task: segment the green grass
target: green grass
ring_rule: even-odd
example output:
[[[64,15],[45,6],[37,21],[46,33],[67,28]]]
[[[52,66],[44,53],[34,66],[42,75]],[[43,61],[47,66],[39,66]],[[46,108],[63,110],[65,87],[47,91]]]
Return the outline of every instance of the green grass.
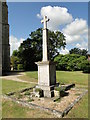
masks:
[[[84,96],[83,99],[78,102],[68,114],[66,117],[67,118],[88,118],[88,94]]]
[[[88,85],[88,74],[85,74],[80,71],[76,72],[60,71],[57,71],[56,74],[57,81],[61,83],[62,85],[63,83],[66,84],[73,83],[81,85]]]
[[[26,107],[24,107],[14,102],[3,99],[2,106],[2,117],[5,118],[45,118],[45,117],[47,118],[54,117],[53,115],[48,112],[44,112],[44,110],[42,113],[42,111],[38,109],[34,109]],[[3,79],[2,82],[2,89],[3,87],[2,92],[4,94],[11,92],[17,91],[25,88],[34,86],[34,84],[31,84],[20,82],[8,80]]]
[[[26,76],[29,76],[27,77],[38,79],[38,72],[36,71],[32,71],[34,72],[25,72]]]
[[[36,84],[32,84],[20,82],[9,80],[2,79],[2,93],[5,94],[10,92],[14,92],[25,88],[34,86]]]
[[[25,107],[22,106],[10,101],[3,100],[3,117],[6,118],[4,117],[11,118],[22,118],[20,117],[25,118],[38,118],[42,117],[40,118],[49,117],[47,118],[54,117],[51,114],[43,111],[43,112],[39,110],[35,109],[33,109]],[[62,84],[67,84],[74,83],[80,87],[81,86],[83,88],[87,88],[88,84],[88,74],[85,74],[81,72],[80,71],[76,72],[57,71],[56,74],[56,78],[58,83],[59,82]],[[86,94],[79,103],[75,105],[75,106],[69,113],[66,117],[69,118],[73,118],[73,117],[77,118],[81,118],[81,117],[83,118],[88,116],[88,97]],[[8,80],[2,80],[2,90],[3,94],[16,91],[21,90],[21,89],[34,86],[35,84],[19,82]],[[38,75],[37,71],[33,72],[25,72],[25,75],[20,77],[20,79],[21,79],[32,82],[37,82],[38,80]]]
[[[38,72],[36,71],[32,71],[34,72],[25,72],[25,75],[17,77],[20,79],[25,80],[23,81],[36,82],[37,84],[38,80]]]
[[[14,102],[5,100],[3,98],[3,101],[2,106],[3,104],[2,113],[2,117],[5,118],[48,118],[53,117],[51,118],[55,117],[51,114],[49,113],[51,112],[47,112],[43,111],[42,113],[42,110],[36,109],[25,107],[21,105]]]
[[[56,71],[56,76],[57,82],[59,82],[61,84],[67,84],[74,83],[78,85],[84,85],[85,86],[86,85],[87,87],[88,83],[88,74],[85,74],[80,71],[76,72],[61,71]],[[21,79],[32,82],[37,82],[38,80],[38,75],[37,71],[33,72],[25,72],[25,75],[20,77],[20,79]]]

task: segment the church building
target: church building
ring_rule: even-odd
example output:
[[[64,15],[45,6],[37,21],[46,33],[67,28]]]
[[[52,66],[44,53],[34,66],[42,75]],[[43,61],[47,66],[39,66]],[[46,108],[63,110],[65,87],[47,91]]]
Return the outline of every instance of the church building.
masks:
[[[2,2],[2,74],[4,74],[6,72],[10,71],[10,51],[9,38],[9,30],[8,17],[8,7],[6,2]]]

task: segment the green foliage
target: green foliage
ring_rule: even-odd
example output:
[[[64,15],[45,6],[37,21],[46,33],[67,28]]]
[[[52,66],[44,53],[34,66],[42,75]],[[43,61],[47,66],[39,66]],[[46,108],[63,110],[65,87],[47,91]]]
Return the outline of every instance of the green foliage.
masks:
[[[17,67],[18,70],[23,70],[23,64],[18,64]]]
[[[17,66],[19,62],[19,58],[16,56],[11,56],[11,64],[13,68],[13,70],[17,70]]]
[[[55,87],[55,90],[58,91],[59,91],[60,95],[60,97],[64,97],[66,94],[65,89],[67,88],[65,87],[59,86],[61,87]]]
[[[12,54],[12,56],[18,56],[18,51],[16,50],[14,50]]]
[[[65,91],[66,87],[64,85],[63,87],[61,86],[59,87],[55,87],[55,90],[58,91]]]
[[[66,44],[65,36],[63,35],[64,34],[59,31],[53,32],[49,30],[48,32],[49,44],[48,52],[49,54],[49,60],[53,60],[53,57],[57,56],[59,54],[58,49],[62,48],[61,47],[65,48]]]
[[[43,89],[37,88],[36,87],[35,92],[41,92],[42,90]]]
[[[69,53],[72,54],[77,54],[85,56],[87,56],[87,52],[89,52],[87,50],[83,49],[82,50],[78,48],[74,48],[70,50]]]
[[[90,73],[90,61],[84,61],[81,65],[82,69],[84,73]]]
[[[19,51],[14,51],[12,55],[12,56],[16,57],[15,56],[19,58],[19,64],[22,64],[23,65],[23,69],[28,71],[29,70],[37,70],[37,64],[36,66],[35,62],[43,60],[42,59],[42,29],[40,28],[35,31],[31,32],[30,37],[28,38],[22,43],[21,44],[18,50]],[[60,31],[55,32],[48,30],[49,48],[48,46],[49,61],[50,60],[54,59],[52,58],[59,54],[58,49],[62,48],[61,47],[65,48],[66,43],[65,39],[65,35],[64,37],[63,33],[59,32]],[[15,61],[14,64],[16,65]]]
[[[18,99],[22,99],[23,97],[23,95],[19,93],[19,94],[16,95]]]
[[[60,91],[61,89],[61,87],[55,87],[56,92],[57,91]]]
[[[82,56],[78,54],[67,54],[67,55],[59,55],[55,57],[54,61],[57,62],[56,68],[57,68],[57,70],[66,70],[66,71],[77,71],[77,70],[85,70],[82,68],[83,65],[85,66],[85,63],[89,62],[87,61],[87,58],[85,56]],[[84,68],[85,68],[85,67]]]
[[[41,98],[42,96],[43,98],[43,90],[39,88],[35,88],[35,92],[38,92]]]

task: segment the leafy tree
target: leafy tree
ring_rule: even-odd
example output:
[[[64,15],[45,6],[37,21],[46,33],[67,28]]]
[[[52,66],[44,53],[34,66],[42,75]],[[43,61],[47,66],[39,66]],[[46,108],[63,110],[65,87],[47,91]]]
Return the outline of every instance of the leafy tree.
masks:
[[[83,61],[83,63],[81,65],[82,69],[84,73],[90,73],[90,61],[86,60],[87,61]]]
[[[87,56],[87,52],[89,52],[87,50],[83,49],[82,50],[78,48],[74,48],[70,50],[69,53],[72,54],[77,54],[85,56]]]
[[[19,62],[19,58],[16,56],[12,55],[11,58],[11,64],[13,68],[13,70],[17,70],[17,66]]]
[[[84,49],[82,50],[81,51],[81,55],[86,56],[87,56],[88,51]]]
[[[12,56],[18,56],[18,50],[14,50],[12,54]]]
[[[66,70],[70,71],[83,70],[82,68],[82,64],[86,61],[87,61],[86,57],[84,56],[83,56],[76,54],[69,54],[65,55],[59,55],[56,57],[55,57],[54,61],[58,62],[57,63],[56,68],[58,70]]]
[[[55,32],[48,30],[48,40],[49,38],[48,42],[49,40],[48,45],[49,43],[48,47],[49,59],[52,60],[54,56],[57,56],[55,55],[59,54],[58,49],[62,48],[61,47],[65,48],[66,43],[65,36],[63,35],[64,34],[58,31]],[[36,47],[37,52],[41,53],[39,54],[39,55],[43,54],[40,52],[42,52],[42,28],[40,28],[38,29],[37,30],[33,32],[32,31],[30,35],[32,43],[31,41],[31,44],[34,46],[32,47]],[[41,59],[41,56],[40,57]]]
[[[53,58],[59,54],[58,49],[62,48],[61,47],[65,48],[66,43],[65,36],[63,35],[64,34],[59,31],[56,31],[55,33],[51,31],[47,32],[49,33],[48,38],[49,36],[49,49],[48,47],[49,52],[48,50],[49,55],[49,59],[52,60],[53,60]]]
[[[18,54],[17,54],[20,59],[20,64],[21,62],[24,66],[22,67],[26,70],[36,70],[37,66],[36,67],[35,62],[43,60],[42,59],[42,29],[40,28],[38,29],[30,34],[30,38],[28,38],[24,41],[23,42],[20,46],[18,52]],[[59,54],[58,49],[62,48],[61,47],[65,48],[66,43],[65,38],[65,36],[60,32],[59,31],[55,32],[55,33],[49,30],[48,32],[49,44],[48,48],[49,58],[51,60],[53,60],[53,56],[54,57]]]

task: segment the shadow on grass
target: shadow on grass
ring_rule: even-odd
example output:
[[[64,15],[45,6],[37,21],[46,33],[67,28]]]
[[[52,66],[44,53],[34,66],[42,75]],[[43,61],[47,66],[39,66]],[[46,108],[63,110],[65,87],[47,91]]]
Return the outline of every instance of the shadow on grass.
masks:
[[[3,76],[7,76],[14,75],[20,75],[20,72],[26,72],[24,71],[12,71],[8,72],[3,73],[2,77]]]

